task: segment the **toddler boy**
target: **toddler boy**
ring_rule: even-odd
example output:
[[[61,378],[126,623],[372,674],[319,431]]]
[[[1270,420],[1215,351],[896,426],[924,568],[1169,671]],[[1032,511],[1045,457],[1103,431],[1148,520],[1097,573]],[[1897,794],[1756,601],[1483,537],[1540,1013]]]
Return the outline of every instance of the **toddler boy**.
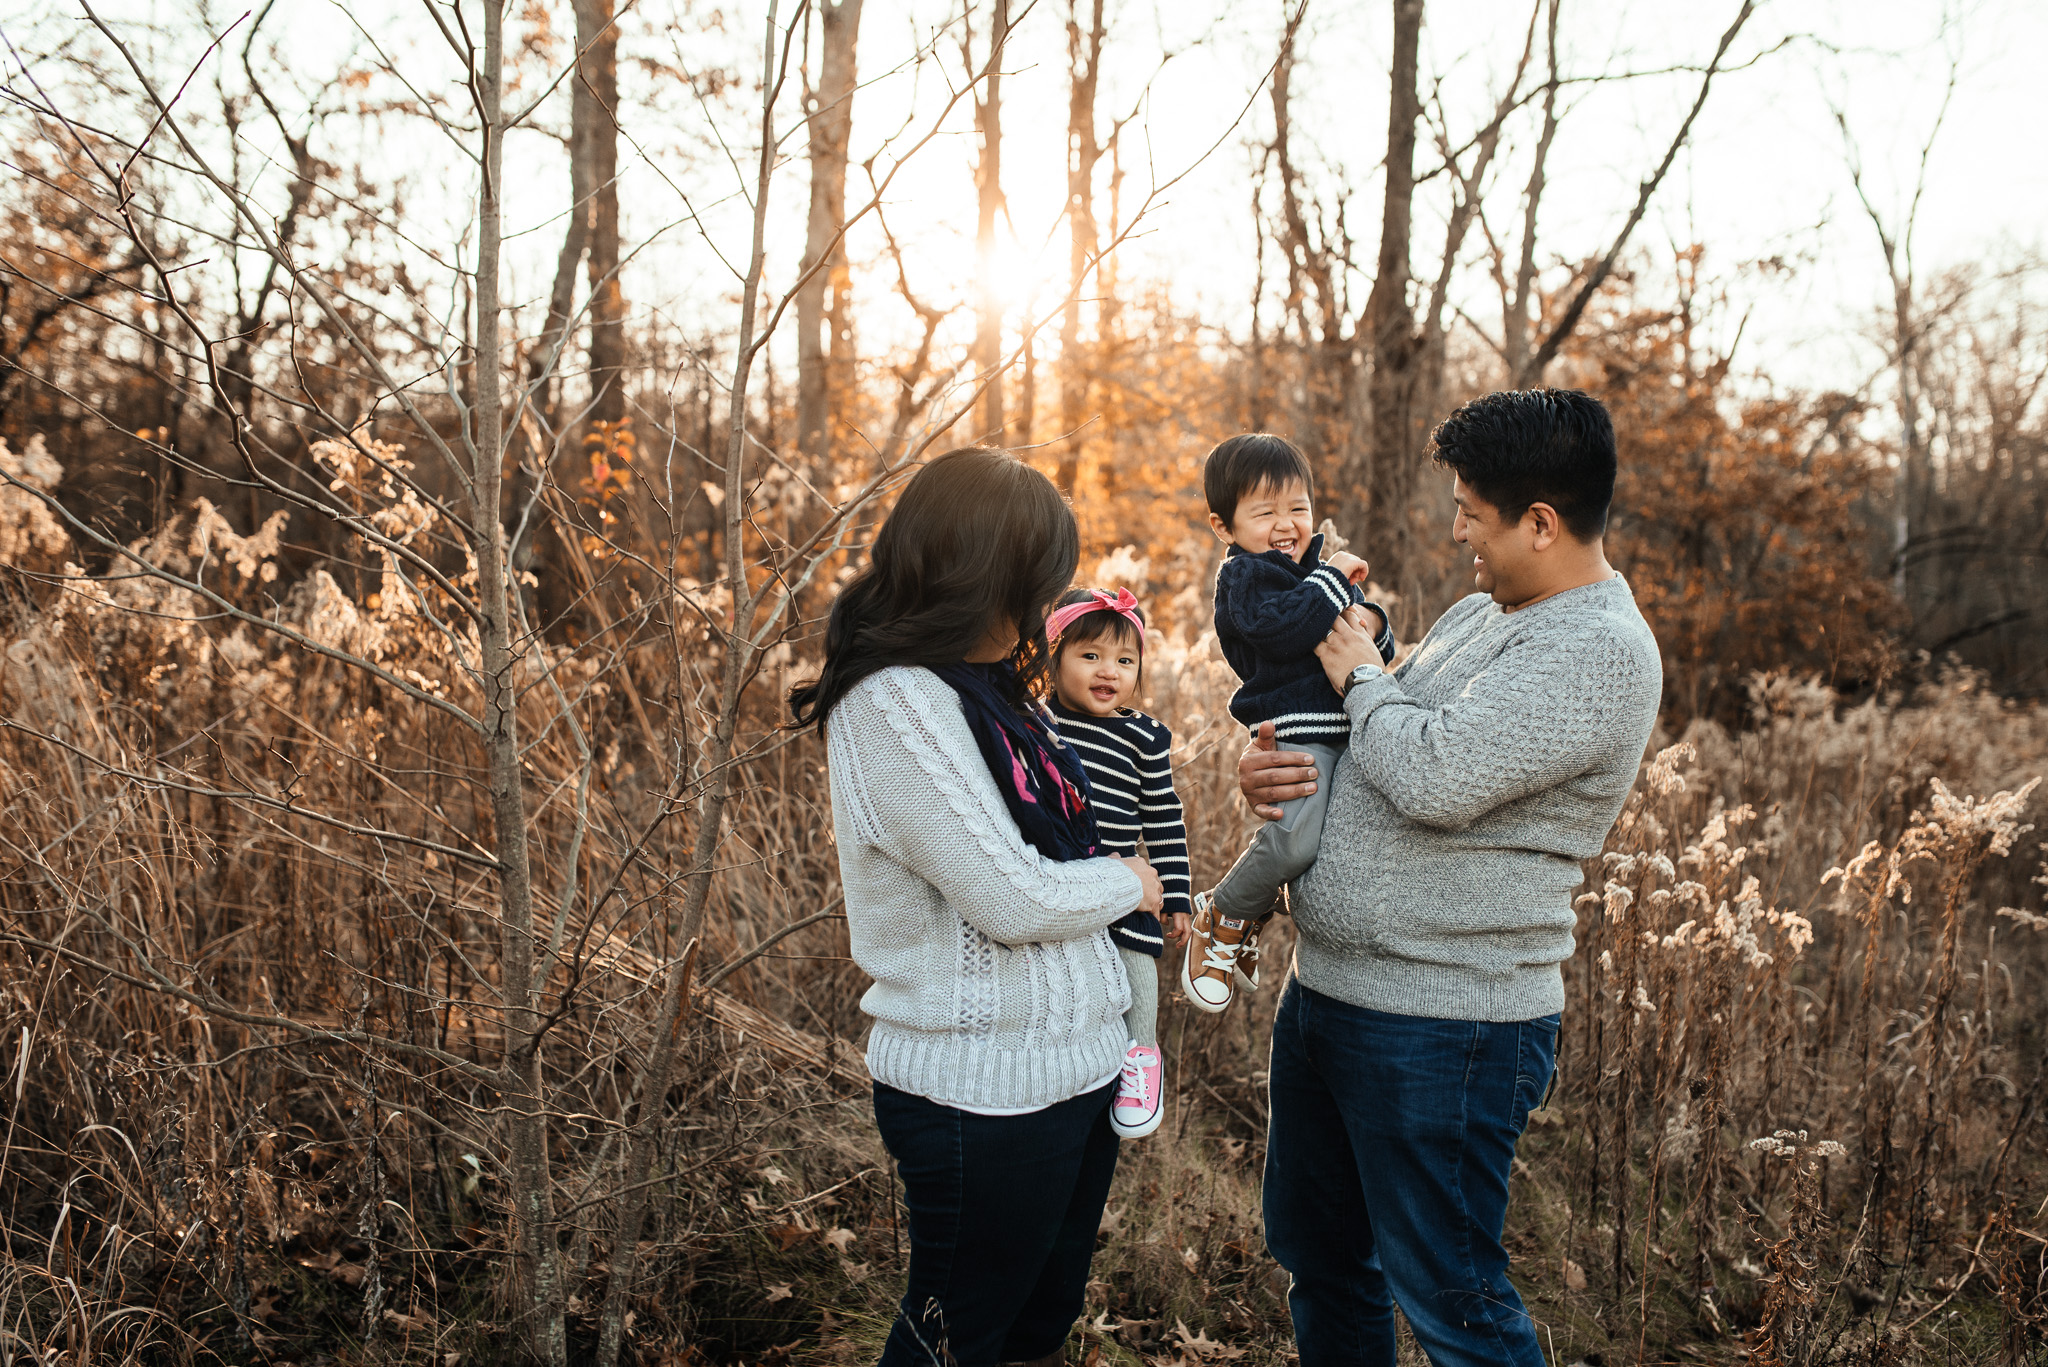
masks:
[[[1265,823],[1216,888],[1195,896],[1190,942],[1182,973],[1183,993],[1200,1009],[1215,1013],[1230,1005],[1234,982],[1254,991],[1259,986],[1257,937],[1281,890],[1315,861],[1336,764],[1348,742],[1350,723],[1314,652],[1342,612],[1356,604],[1377,615],[1375,645],[1384,661],[1395,649],[1386,612],[1362,596],[1369,566],[1358,557],[1341,551],[1322,558],[1322,538],[1313,529],[1311,470],[1300,448],[1275,434],[1254,433],[1231,438],[1214,448],[1205,461],[1204,482],[1211,529],[1229,546],[1215,583],[1215,630],[1225,658],[1243,682],[1228,704],[1232,717],[1254,730],[1270,720],[1281,746],[1313,755],[1320,779],[1315,792],[1284,804],[1280,820]]]

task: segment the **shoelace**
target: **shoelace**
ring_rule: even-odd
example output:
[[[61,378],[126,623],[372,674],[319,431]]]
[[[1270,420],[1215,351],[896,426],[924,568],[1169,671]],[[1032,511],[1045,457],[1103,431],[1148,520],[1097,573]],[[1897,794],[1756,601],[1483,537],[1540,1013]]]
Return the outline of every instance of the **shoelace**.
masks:
[[[1204,952],[1204,971],[1215,970],[1226,973],[1233,969],[1241,946],[1231,946],[1212,939]]]
[[[1135,1056],[1127,1055],[1123,1063],[1120,1081],[1121,1100],[1133,1100],[1144,1106],[1149,1106],[1149,1095],[1143,1066]]]

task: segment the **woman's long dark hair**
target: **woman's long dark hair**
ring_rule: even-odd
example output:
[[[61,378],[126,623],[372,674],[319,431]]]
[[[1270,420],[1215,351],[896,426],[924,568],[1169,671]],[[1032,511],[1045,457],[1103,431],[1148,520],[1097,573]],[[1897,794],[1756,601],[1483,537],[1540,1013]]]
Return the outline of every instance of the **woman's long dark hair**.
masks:
[[[1050,480],[1004,450],[977,447],[954,450],[933,460],[910,480],[870,548],[869,563],[843,589],[831,610],[825,638],[825,662],[818,678],[793,687],[788,698],[795,727],[823,727],[837,701],[868,676],[888,666],[957,664],[1005,619],[1017,623],[1018,704],[1022,705],[1051,658],[1044,627],[1047,608],[1072,580],[1079,558],[1078,530],[1072,513]]]

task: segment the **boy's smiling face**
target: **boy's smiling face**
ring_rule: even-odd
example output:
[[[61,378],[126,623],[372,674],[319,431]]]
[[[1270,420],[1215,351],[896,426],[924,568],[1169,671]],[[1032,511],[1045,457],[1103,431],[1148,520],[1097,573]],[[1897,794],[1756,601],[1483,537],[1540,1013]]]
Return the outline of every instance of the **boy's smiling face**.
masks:
[[[1298,480],[1281,485],[1263,482],[1241,497],[1228,523],[1212,512],[1209,516],[1210,525],[1220,539],[1253,554],[1278,550],[1298,560],[1312,537],[1312,504],[1308,487]]]

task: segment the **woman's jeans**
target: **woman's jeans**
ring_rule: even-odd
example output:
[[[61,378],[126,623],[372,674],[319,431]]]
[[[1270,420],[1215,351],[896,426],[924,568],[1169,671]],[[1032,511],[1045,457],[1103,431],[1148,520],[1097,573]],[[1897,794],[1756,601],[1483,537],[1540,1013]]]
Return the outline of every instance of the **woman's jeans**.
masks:
[[[1015,1116],[979,1116],[877,1083],[873,1102],[878,1128],[905,1188],[910,1244],[908,1286],[880,1360],[881,1367],[983,1366],[1040,1359],[1060,1350],[1082,1307],[1093,1248],[1117,1160],[1118,1140],[1108,1123],[1114,1082],[1042,1110]]]
[[[1515,1144],[1552,1076],[1558,1017],[1499,1024],[1394,1015],[1352,1006],[1306,988],[1291,976],[1277,1010],[1271,1061],[1271,1107],[1263,1203],[1269,1247],[1293,1279],[1289,1297],[1301,1367],[1392,1367],[1396,1360],[1394,1307],[1397,1303],[1435,1367],[1541,1367],[1545,1360],[1534,1324],[1507,1275],[1508,1258],[1501,1244]]]

